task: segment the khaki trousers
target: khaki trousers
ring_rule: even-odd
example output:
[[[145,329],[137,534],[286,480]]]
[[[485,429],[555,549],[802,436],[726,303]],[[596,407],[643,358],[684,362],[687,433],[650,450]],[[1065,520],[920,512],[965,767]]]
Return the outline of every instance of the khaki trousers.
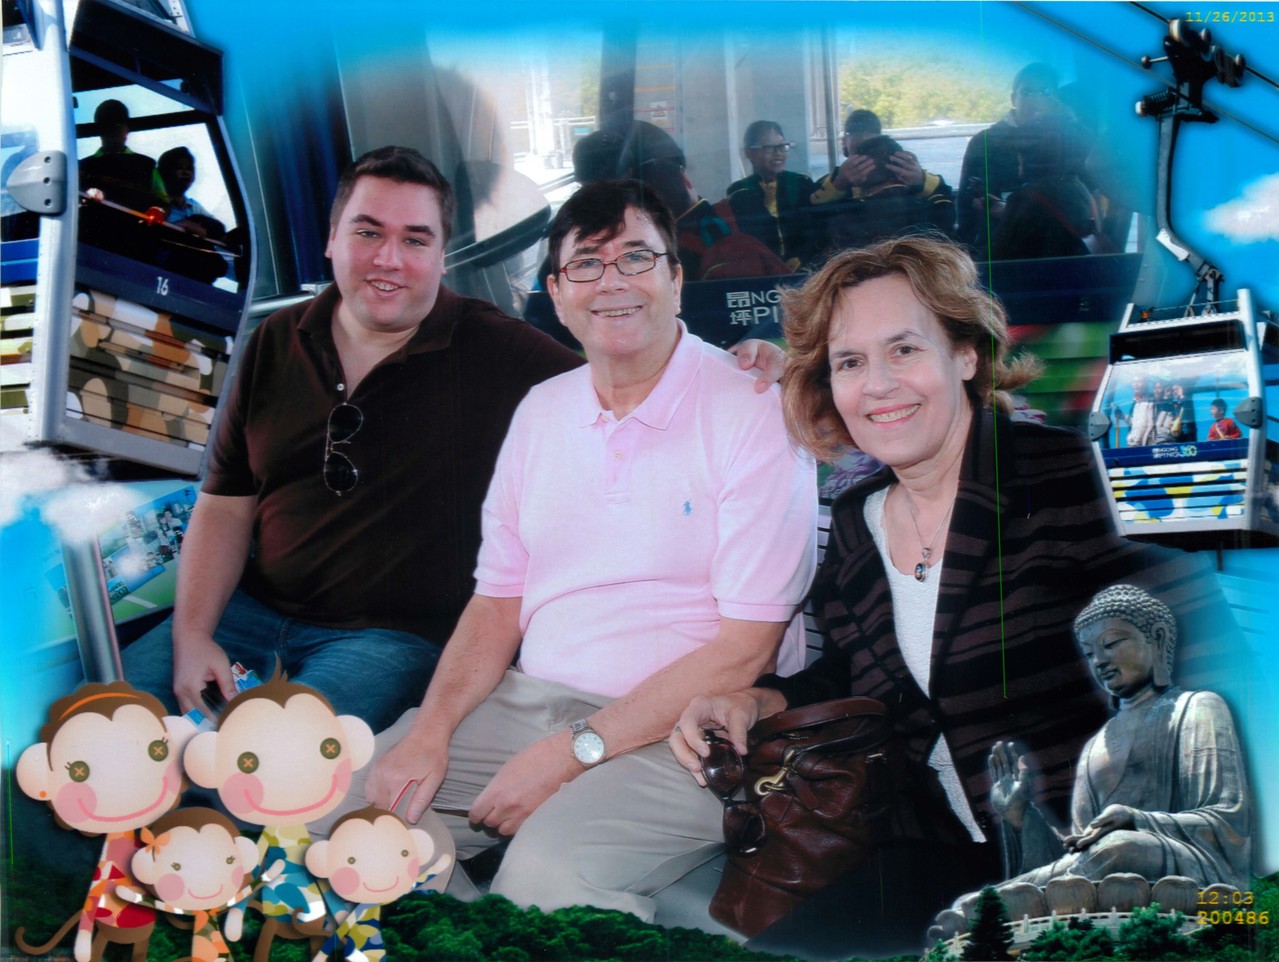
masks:
[[[649,922],[654,918],[653,895],[716,855],[722,848],[722,807],[715,794],[696,785],[688,771],[680,767],[664,741],[605,761],[564,785],[527,819],[512,840],[490,889],[524,907],[535,905],[546,911],[574,904],[627,911]],[[460,724],[450,744],[449,768],[433,804],[438,808],[466,810],[503,764],[524,747],[592,713],[612,700],[511,670],[488,698]],[[466,859],[501,841],[497,834],[474,828],[464,816],[439,814],[453,840],[459,858]],[[377,737],[377,757],[399,741],[416,715],[413,708]],[[362,799],[365,767],[356,777],[348,798]]]

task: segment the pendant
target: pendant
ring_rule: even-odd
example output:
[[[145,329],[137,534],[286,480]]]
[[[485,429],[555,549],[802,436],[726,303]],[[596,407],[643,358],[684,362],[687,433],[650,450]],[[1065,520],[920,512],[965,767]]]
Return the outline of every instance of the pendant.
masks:
[[[922,582],[926,581],[928,569],[925,563],[921,562],[914,567],[914,576],[917,581]]]

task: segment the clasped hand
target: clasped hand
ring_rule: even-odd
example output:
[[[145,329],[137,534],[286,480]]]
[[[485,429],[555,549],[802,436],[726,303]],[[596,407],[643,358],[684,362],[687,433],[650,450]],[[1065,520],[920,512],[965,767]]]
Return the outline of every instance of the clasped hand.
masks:
[[[585,770],[572,756],[566,731],[535,741],[507,760],[473,802],[469,814],[472,823],[489,827],[506,836],[513,835],[530,815],[563,784]],[[403,794],[411,791],[405,817],[415,824],[431,803],[444,779],[448,764],[447,746],[409,735],[394,746],[375,765],[366,783],[366,801],[382,807],[393,808]]]

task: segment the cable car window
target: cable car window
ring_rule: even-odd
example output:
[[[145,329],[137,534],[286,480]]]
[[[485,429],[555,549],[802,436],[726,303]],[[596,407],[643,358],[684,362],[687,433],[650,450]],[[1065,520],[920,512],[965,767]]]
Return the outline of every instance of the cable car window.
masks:
[[[30,42],[30,30],[29,23],[30,19],[29,0],[3,0],[3,35],[5,45]]]
[[[851,25],[840,27],[836,41],[839,64],[838,87],[838,119],[841,125],[856,107],[873,111],[883,128],[906,150],[914,153],[925,170],[941,175],[950,186],[958,189],[965,150],[972,136],[999,120],[1009,109],[1008,91],[1018,64],[1004,64],[993,70],[972,71],[964,60],[956,59],[949,43],[938,42],[903,31],[892,35],[880,31],[871,36]]]
[[[227,189],[211,118],[159,92],[135,84],[77,90],[74,115],[77,127],[76,151],[80,174],[80,241],[189,279],[237,293],[247,265],[243,261],[244,230]]]
[[[36,153],[38,146],[37,130],[30,126],[11,127],[6,124],[0,137],[0,185],[7,185],[10,175],[22,161]],[[33,239],[39,234],[39,215],[24,209],[12,198],[6,186],[0,186],[0,231],[5,242]]]
[[[450,268],[469,263],[482,269],[501,262],[517,309],[521,309],[524,296],[537,285],[543,229],[558,205],[577,188],[573,178],[573,150],[576,143],[597,129],[602,40],[601,30],[567,27],[550,31],[524,30],[509,38],[504,56],[494,58],[491,38],[462,34],[436,33],[430,39],[431,66],[442,109],[421,120],[433,127],[429,135],[441,144],[435,155],[456,187],[461,201],[450,249]],[[375,98],[385,98],[384,91],[374,91]]]
[[[1101,441],[1103,447],[1113,448],[1246,440],[1251,430],[1233,416],[1234,408],[1248,397],[1247,378],[1247,354],[1235,352],[1117,363],[1108,384],[1102,410],[1111,420],[1111,429]]]

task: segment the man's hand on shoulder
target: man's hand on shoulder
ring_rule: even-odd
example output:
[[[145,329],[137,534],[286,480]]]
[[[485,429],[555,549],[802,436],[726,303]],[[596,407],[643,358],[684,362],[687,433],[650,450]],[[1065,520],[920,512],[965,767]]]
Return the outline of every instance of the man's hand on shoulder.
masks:
[[[522,750],[508,760],[474,801],[470,814],[472,822],[481,823],[494,829],[504,836],[513,835],[530,815],[563,784],[585,771],[584,767],[573,757],[569,735],[566,730],[541,739]]]
[[[409,794],[405,817],[409,823],[416,824],[433,799],[445,776],[448,764],[447,739],[442,744],[436,739],[411,731],[376,762],[366,780],[365,797],[368,803],[384,808],[394,810],[404,795]]]
[[[209,635],[188,635],[181,638],[174,637],[174,691],[183,712],[196,708],[206,712],[207,708],[202,696],[205,687],[211,682],[216,682],[224,698],[228,701],[237,694],[232,676],[228,657],[223,649]]]
[[[745,371],[754,370],[756,374],[755,390],[758,394],[766,391],[780,380],[785,369],[786,355],[784,349],[769,341],[751,337],[728,349],[737,359],[740,368]]]

